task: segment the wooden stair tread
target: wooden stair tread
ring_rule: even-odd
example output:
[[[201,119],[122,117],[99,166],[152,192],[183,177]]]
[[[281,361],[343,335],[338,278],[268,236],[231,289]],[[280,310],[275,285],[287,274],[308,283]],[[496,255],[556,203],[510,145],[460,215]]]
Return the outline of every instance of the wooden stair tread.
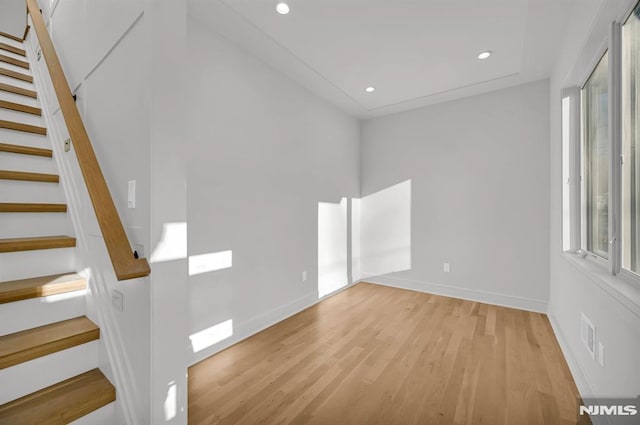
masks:
[[[33,133],[43,135],[47,135],[47,129],[43,127],[9,121],[4,120],[0,120],[0,128],[2,128],[19,131]]]
[[[0,203],[0,213],[15,212],[29,213],[34,212],[67,212],[67,204],[39,203]]]
[[[17,280],[0,282],[0,304],[22,300],[60,294],[85,289],[87,284],[85,279],[81,276],[75,273],[70,273],[66,274],[58,274]]]
[[[0,83],[0,90],[12,93],[26,96],[34,98],[37,98],[37,94],[35,91],[3,83]]]
[[[21,56],[25,56],[26,58],[26,51],[24,50],[8,44],[0,42],[0,49],[16,54]]]
[[[6,152],[11,153],[31,155],[49,157],[53,157],[53,151],[50,149],[38,148],[20,145],[10,144],[4,143],[0,143],[0,152]]]
[[[32,76],[17,72],[4,68],[0,67],[0,75],[2,75],[13,78],[17,79],[31,83],[33,83],[33,78]]]
[[[29,425],[33,424],[44,425],[62,425],[67,424],[100,408],[115,401],[115,389],[99,369],[94,369],[0,406],[0,425]]]
[[[28,172],[24,172],[5,170],[0,170],[0,179],[11,180],[34,181],[55,183],[59,182],[59,176],[54,174],[49,174]]]
[[[99,339],[101,330],[90,320],[86,316],[82,316],[7,335],[0,336],[0,370],[9,367],[40,357]]]
[[[25,61],[17,59],[1,54],[0,55],[0,61],[14,65],[25,69],[29,69],[29,63]]]
[[[21,43],[24,41],[20,37],[0,31],[0,36],[2,36],[13,40]]]
[[[75,247],[76,243],[76,239],[68,236],[48,236],[44,237],[38,237],[16,238],[0,239],[0,253],[47,249],[65,248],[70,247]]]
[[[3,100],[0,100],[0,108],[8,109],[40,116],[42,115],[41,109],[36,107],[32,107],[27,105],[11,102]]]

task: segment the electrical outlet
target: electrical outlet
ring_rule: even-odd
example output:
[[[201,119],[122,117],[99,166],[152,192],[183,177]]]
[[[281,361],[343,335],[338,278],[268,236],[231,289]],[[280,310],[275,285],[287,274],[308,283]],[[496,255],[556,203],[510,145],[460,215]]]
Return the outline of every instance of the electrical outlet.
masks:
[[[307,272],[306,270],[302,272],[302,281],[306,281],[307,279]]]
[[[121,312],[125,311],[124,310],[124,295],[120,292],[116,290],[112,290],[112,306],[117,310]]]
[[[449,273],[450,271],[450,264],[448,263],[443,263],[443,270],[445,273]]]

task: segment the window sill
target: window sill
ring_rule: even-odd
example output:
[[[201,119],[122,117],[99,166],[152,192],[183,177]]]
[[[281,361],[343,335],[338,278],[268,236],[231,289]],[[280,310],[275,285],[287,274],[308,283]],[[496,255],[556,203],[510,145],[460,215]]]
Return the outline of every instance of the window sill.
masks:
[[[604,267],[588,257],[583,257],[571,252],[565,252],[561,255],[564,259],[589,278],[599,287],[623,305],[629,310],[640,318],[640,283],[629,281],[625,278],[618,276],[614,276],[609,273],[608,269]]]

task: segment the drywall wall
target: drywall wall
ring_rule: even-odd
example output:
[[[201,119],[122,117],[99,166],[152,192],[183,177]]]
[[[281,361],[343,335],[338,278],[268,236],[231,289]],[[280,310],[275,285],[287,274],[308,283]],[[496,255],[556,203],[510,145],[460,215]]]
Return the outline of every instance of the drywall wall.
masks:
[[[545,311],[548,298],[548,207],[549,203],[548,110],[548,80],[525,85],[363,122],[361,142],[361,215],[361,263],[363,279],[396,286],[541,311]],[[389,270],[367,270],[368,264],[373,267],[381,264],[380,256],[388,240],[370,237],[372,232],[380,233],[380,219],[363,219],[378,213],[367,208],[370,198],[410,179],[410,194],[383,195],[397,205],[399,201],[410,204],[410,235],[395,243]],[[450,273],[444,273],[444,263],[450,264]],[[367,255],[378,255],[374,262]],[[390,217],[383,207],[381,214]],[[369,240],[378,246],[367,246]]]
[[[597,2],[586,2],[576,6],[573,22],[567,22],[567,34],[550,82],[550,120],[551,124],[550,143],[551,166],[550,245],[550,296],[549,317],[582,396],[604,399],[608,397],[637,397],[640,393],[640,370],[637,364],[638,353],[640,349],[640,305],[625,296],[612,286],[605,284],[599,276],[606,276],[608,272],[570,254],[562,253],[561,94],[562,88],[576,86],[587,76],[601,53],[610,29],[610,23],[621,16],[635,1],[616,0],[605,0]],[[580,336],[581,313],[586,314],[596,327],[596,340],[604,345],[604,367],[591,357],[582,343]],[[594,416],[593,423],[617,423],[613,417],[609,420]],[[614,278],[613,282],[625,288],[623,282]]]
[[[148,19],[143,16],[144,4],[138,1],[97,1],[57,2],[41,1],[40,5],[70,83],[77,95],[77,103],[120,216],[131,240],[139,251],[149,251],[150,179],[150,115],[146,75],[147,57],[139,53],[146,51]],[[59,165],[78,241],[76,266],[90,275],[90,292],[87,298],[87,315],[101,327],[100,367],[116,386],[118,395],[115,424],[149,424],[150,396],[150,311],[149,278],[117,282],[87,193],[73,152],[65,153],[62,145],[68,133],[51,87],[44,83],[37,88],[46,106],[47,124]],[[137,188],[136,209],[127,209],[127,183],[135,179]],[[124,312],[111,307],[111,293],[114,289],[124,294]],[[32,58],[39,47],[31,32],[29,39]],[[44,68],[44,60],[39,60],[36,67]],[[132,73],[131,69],[142,71]]]
[[[185,149],[187,129],[187,57],[187,0],[149,0],[144,16],[151,20],[148,37],[150,44],[149,79],[150,85],[151,145],[151,238],[153,249],[150,256],[152,270],[151,279],[151,351],[149,360],[151,367],[151,424],[187,425],[187,413],[188,321],[188,299],[186,243],[187,197],[187,153]],[[166,229],[179,229],[170,232]]]
[[[358,122],[294,83],[286,77],[194,19],[189,19],[189,135],[185,147],[188,151],[188,249],[191,273],[189,280],[192,347],[192,363],[315,302],[324,290],[318,288],[319,263],[330,266],[327,275],[337,271],[344,285],[348,280],[348,249],[334,251],[331,256],[325,256],[324,245],[336,247],[341,236],[346,249],[348,242],[348,199],[358,195]],[[318,230],[336,232],[334,236],[318,238]],[[192,262],[210,258],[210,265]],[[303,271],[307,271],[307,280],[303,281]]]
[[[27,21],[26,14],[26,3],[22,0],[0,0],[0,31],[14,36],[22,38],[24,34]]]

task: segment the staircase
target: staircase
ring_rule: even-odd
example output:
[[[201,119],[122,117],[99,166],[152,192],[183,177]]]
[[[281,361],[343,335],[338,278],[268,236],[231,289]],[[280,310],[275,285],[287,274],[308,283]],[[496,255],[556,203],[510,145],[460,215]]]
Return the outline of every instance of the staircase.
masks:
[[[0,33],[0,425],[41,424],[113,424],[114,387],[97,367],[100,330],[85,314],[85,296],[87,281],[75,271],[75,241],[73,227],[69,218],[54,159],[30,70],[29,61],[19,38]]]

